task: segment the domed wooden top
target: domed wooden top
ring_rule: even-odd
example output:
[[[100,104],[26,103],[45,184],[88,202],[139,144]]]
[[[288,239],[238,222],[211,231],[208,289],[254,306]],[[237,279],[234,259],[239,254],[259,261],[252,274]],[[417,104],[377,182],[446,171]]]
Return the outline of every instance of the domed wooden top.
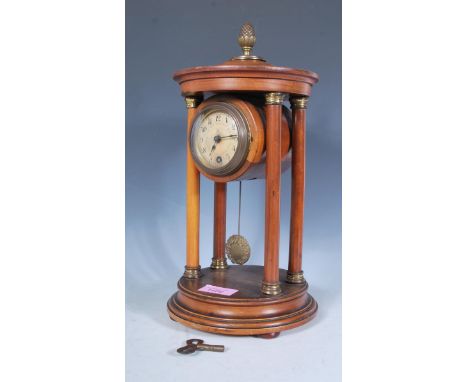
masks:
[[[244,54],[233,58],[219,65],[209,66],[198,66],[180,70],[175,73],[173,77],[179,84],[183,95],[190,95],[203,92],[241,92],[245,91],[262,92],[279,92],[305,96],[309,96],[313,85],[318,82],[319,76],[312,71],[273,66],[260,57],[251,54],[256,40],[254,29],[249,22],[242,26],[238,41]]]

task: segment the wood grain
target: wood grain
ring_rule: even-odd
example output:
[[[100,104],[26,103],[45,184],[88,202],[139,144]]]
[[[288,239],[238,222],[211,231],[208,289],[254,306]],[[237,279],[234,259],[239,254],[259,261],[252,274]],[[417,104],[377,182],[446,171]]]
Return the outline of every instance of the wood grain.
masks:
[[[186,175],[186,267],[195,268],[199,266],[199,232],[200,210],[200,174],[193,161],[187,138],[186,152],[187,150]],[[197,111],[197,108],[187,108],[187,136],[189,136],[192,123]]]
[[[261,293],[259,286],[263,277],[263,267],[251,265],[234,265],[225,270],[213,270],[205,267],[202,271],[204,277],[197,279],[180,278],[178,285],[179,291],[168,300],[168,310],[171,318],[189,327],[209,332],[233,335],[253,335],[275,333],[294,328],[306,324],[317,314],[317,303],[307,292],[307,284],[288,284],[284,281],[286,277],[286,271],[282,269],[279,272],[283,292],[276,296],[267,296]],[[198,291],[207,284],[239,290],[229,297]]]
[[[292,169],[291,192],[291,208],[290,227],[289,258],[288,271],[291,273],[297,273],[302,271],[302,256],[303,234],[304,208],[305,174],[306,136],[305,131],[306,130],[305,117],[306,109],[302,108],[293,108],[292,145]]]
[[[222,92],[237,91],[278,92],[309,96],[313,85],[320,79],[316,73],[309,71],[275,66],[263,63],[229,61],[223,64],[215,66],[202,66],[184,69],[176,72],[173,77],[179,84],[183,95],[199,92]]]
[[[266,181],[265,204],[265,232],[264,255],[264,283],[274,284],[279,282],[279,248],[280,226],[280,197],[281,175],[281,131],[282,105],[265,105],[266,117]]]
[[[221,260],[225,259],[226,225],[226,183],[222,183],[214,182],[214,206],[213,247],[213,259]]]

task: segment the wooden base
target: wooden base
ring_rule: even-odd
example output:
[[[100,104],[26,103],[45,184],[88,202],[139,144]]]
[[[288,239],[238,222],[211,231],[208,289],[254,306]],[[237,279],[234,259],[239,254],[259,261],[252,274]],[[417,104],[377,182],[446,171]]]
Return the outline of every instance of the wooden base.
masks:
[[[280,332],[275,332],[273,333],[269,333],[256,335],[254,336],[260,338],[265,339],[272,339],[277,338],[280,334]]]
[[[202,277],[195,279],[181,278],[178,283],[179,291],[170,298],[167,305],[170,318],[192,328],[208,332],[231,335],[266,335],[273,339],[276,333],[303,325],[315,317],[317,310],[317,303],[307,292],[308,283],[298,284],[291,284],[286,282],[287,274],[285,270],[280,269],[281,294],[273,296],[268,296],[261,293],[261,288],[263,276],[263,267],[252,265],[232,265],[226,269],[214,270],[210,268],[202,268]],[[208,284],[221,287],[240,290],[229,297],[210,293],[201,292],[197,290]]]

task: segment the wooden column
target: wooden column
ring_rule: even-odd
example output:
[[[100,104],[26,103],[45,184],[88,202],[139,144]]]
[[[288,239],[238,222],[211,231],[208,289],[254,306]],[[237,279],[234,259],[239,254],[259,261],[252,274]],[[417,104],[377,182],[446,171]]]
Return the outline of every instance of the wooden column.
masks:
[[[284,93],[267,93],[265,110],[266,118],[266,178],[265,213],[264,276],[261,290],[264,294],[273,295],[281,293],[279,278],[279,247],[280,225],[280,196],[281,174],[281,133],[282,105],[284,97]]]
[[[196,96],[191,96],[185,98],[187,109],[187,147],[186,200],[186,263],[184,277],[189,278],[197,278],[201,276],[199,260],[199,241],[200,207],[200,174],[194,163],[189,146],[190,131],[193,120],[196,114],[197,107],[203,98]]]
[[[304,202],[305,180],[305,159],[306,121],[305,117],[308,97],[290,98],[292,110],[292,170],[291,193],[291,206],[289,256],[287,282],[292,283],[305,283],[302,268],[303,223],[304,217]]]
[[[211,266],[212,269],[227,269],[227,263],[225,255],[226,229],[226,183],[222,183],[214,182],[214,211],[213,242],[213,256]]]

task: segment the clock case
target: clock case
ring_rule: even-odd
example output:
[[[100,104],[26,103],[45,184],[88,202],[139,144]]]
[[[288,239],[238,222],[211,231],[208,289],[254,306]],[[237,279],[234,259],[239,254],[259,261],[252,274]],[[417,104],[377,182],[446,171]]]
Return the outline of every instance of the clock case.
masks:
[[[247,95],[240,93],[238,94],[225,94],[213,95],[199,105],[197,109],[197,113],[188,136],[190,149],[195,165],[202,175],[215,182],[223,182],[260,179],[265,179],[266,153],[265,131],[266,121],[265,112],[261,97],[257,95]],[[239,115],[237,118],[242,118],[249,130],[248,135],[248,145],[245,157],[242,162],[229,173],[217,175],[211,172],[199,161],[194,153],[194,149],[192,139],[193,130],[197,121],[198,116],[213,107],[218,107],[230,109],[235,109]],[[291,160],[291,111],[284,106],[282,108],[281,133],[281,155],[282,163],[281,168],[283,172],[290,168]]]
[[[208,332],[233,335],[252,335],[273,339],[282,331],[305,325],[317,314],[317,302],[307,291],[308,285],[302,270],[302,247],[305,173],[305,137],[307,101],[319,77],[315,72],[271,65],[261,58],[250,54],[256,38],[251,24],[244,24],[238,39],[244,53],[219,65],[194,67],[177,71],[173,78],[179,85],[187,107],[187,164],[186,175],[187,183],[186,260],[185,271],[177,284],[178,290],[168,301],[168,312],[171,319],[189,327]],[[190,130],[199,109],[217,99],[227,99],[231,102],[246,102],[254,105],[258,113],[254,126],[264,126],[262,143],[260,128],[258,141],[249,153],[247,168],[230,176],[218,178],[206,174],[197,167],[191,155],[189,144]],[[264,265],[227,265],[225,253],[226,229],[226,182],[241,179],[265,178],[265,216]],[[200,218],[200,174],[214,181],[213,255],[210,267],[201,268],[199,248]],[[290,238],[287,270],[279,268],[279,254],[281,175],[288,162],[288,154],[291,159],[291,193]],[[239,291],[229,296],[204,292],[199,290],[207,284]],[[283,103],[286,97],[290,99],[292,113],[285,110]],[[203,260],[211,255],[203,253]]]

